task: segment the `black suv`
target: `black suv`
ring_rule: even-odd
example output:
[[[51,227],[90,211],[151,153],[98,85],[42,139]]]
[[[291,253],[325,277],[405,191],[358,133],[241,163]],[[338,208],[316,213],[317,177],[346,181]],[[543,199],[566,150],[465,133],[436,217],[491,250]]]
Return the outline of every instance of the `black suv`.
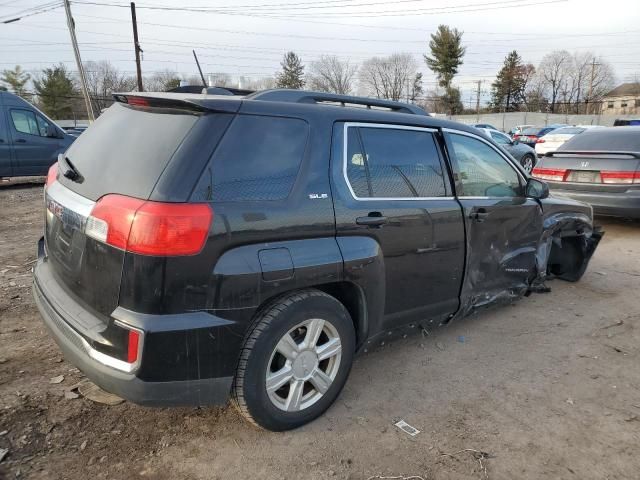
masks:
[[[142,405],[201,405],[225,403],[230,395],[247,419],[270,430],[288,430],[316,418],[333,403],[345,383],[356,351],[402,327],[445,323],[491,304],[507,302],[545,287],[544,280],[554,276],[574,281],[580,278],[602,234],[593,227],[591,207],[579,202],[549,198],[545,183],[531,178],[491,140],[472,127],[433,118],[417,107],[400,103],[300,91],[275,90],[240,97],[178,94],[123,94],[73,145],[50,171],[45,189],[46,225],[35,270],[34,295],[45,322],[68,359],[101,387]]]

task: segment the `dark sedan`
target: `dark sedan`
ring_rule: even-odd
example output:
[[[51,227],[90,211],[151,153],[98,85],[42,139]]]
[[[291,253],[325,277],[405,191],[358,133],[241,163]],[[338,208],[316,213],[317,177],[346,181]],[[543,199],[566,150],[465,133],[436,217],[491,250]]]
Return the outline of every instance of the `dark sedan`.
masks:
[[[554,194],[558,194],[592,204],[596,214],[640,219],[640,126],[595,129],[587,131],[570,139],[555,152],[547,153],[534,169],[532,175],[546,181]]]
[[[539,139],[548,133],[558,128],[565,126],[567,126],[563,124],[557,124],[553,125],[549,125],[544,127],[534,127],[528,128],[524,130],[519,134],[514,136],[514,140],[517,140],[521,143],[523,143],[535,149],[535,145]]]
[[[527,173],[531,173],[532,170],[536,163],[536,154],[534,149],[527,145],[519,142],[518,140],[513,140],[507,135],[501,132],[489,129],[481,129],[485,134],[491,138],[512,156],[516,160],[520,163],[523,168]]]

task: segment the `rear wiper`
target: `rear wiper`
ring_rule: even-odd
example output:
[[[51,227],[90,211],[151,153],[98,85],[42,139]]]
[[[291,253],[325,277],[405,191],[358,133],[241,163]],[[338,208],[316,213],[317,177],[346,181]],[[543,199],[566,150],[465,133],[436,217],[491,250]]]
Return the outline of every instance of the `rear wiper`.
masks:
[[[80,183],[82,182],[83,178],[77,169],[70,160],[69,158],[61,154],[58,157],[59,163],[64,163],[67,167],[62,173],[64,177],[65,177],[75,182]]]

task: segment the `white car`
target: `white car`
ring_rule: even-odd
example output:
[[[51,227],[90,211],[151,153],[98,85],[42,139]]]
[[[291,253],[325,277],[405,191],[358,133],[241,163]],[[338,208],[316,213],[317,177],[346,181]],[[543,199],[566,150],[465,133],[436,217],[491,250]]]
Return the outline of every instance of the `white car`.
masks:
[[[588,129],[603,128],[602,126],[594,125],[578,125],[576,126],[569,126],[556,129],[541,137],[536,141],[535,150],[538,157],[542,157],[547,153],[556,151],[559,147],[575,135],[582,133]]]

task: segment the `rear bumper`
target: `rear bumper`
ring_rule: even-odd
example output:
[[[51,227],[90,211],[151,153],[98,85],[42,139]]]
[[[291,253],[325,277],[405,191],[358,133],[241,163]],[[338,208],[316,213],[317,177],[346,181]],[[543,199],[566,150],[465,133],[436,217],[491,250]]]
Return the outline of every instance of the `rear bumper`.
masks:
[[[636,219],[640,219],[640,190],[628,190],[624,192],[614,192],[582,191],[561,189],[562,185],[556,183],[548,182],[551,190],[554,195],[559,195],[590,204],[593,208],[596,215],[623,217]]]
[[[34,280],[33,291],[37,306],[46,326],[63,353],[66,359],[82,371],[89,379],[102,388],[134,403],[150,406],[184,406],[221,405],[227,402],[234,376],[216,376],[202,379],[191,369],[181,369],[187,379],[173,379],[165,381],[151,381],[140,377],[144,372],[146,360],[146,369],[154,368],[144,357],[145,353],[143,348],[143,366],[139,372],[127,373],[104,364],[88,355],[91,347],[84,336],[72,326],[72,322],[65,318],[69,312],[78,312],[82,307],[77,304],[69,304],[68,299],[55,295],[55,288],[48,288],[46,259],[41,254],[34,270]],[[167,345],[166,333],[175,334],[176,341],[185,335],[196,335],[198,328],[176,331],[174,316],[152,315],[140,322],[147,327],[155,320],[162,333],[162,347]],[[161,351],[162,357],[175,358],[181,356],[176,345],[176,351]],[[150,355],[158,355],[158,345],[149,345]],[[146,342],[153,338],[153,330],[145,330]],[[163,365],[158,365],[154,367],[162,375],[165,370]],[[219,319],[225,326],[232,322]],[[136,316],[133,312],[128,312],[130,317]],[[205,358],[195,358],[196,363]],[[205,359],[210,361],[210,355]]]

